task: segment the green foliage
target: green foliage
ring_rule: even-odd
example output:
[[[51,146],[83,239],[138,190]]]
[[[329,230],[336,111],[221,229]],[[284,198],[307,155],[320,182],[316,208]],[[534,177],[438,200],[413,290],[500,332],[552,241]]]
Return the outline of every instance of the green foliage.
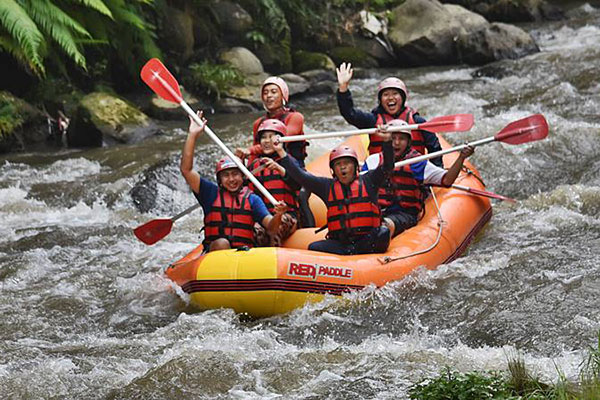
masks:
[[[141,58],[146,59],[160,54],[154,40],[153,26],[147,23],[142,16],[142,5],[152,5],[152,0],[127,1],[123,0],[1,0],[0,5],[0,49],[10,54],[26,68],[42,79],[46,74],[47,65],[50,58],[58,70],[66,71],[63,60],[69,60],[85,71],[88,65],[83,47],[92,45],[109,44],[120,59],[128,65],[134,64],[136,72],[141,64]]]
[[[265,44],[267,40],[266,36],[261,32],[257,30],[252,30],[246,34],[246,39],[253,43],[253,47],[256,48],[260,44]]]
[[[580,378],[580,385],[582,394],[581,398],[586,400],[599,399],[600,397],[600,332],[599,330],[597,345],[596,347],[590,347],[588,356],[581,365]]]
[[[452,371],[448,367],[439,377],[433,380],[424,380],[412,386],[409,390],[410,399],[429,400],[457,399],[466,400],[503,399],[517,399],[511,395],[510,390],[503,377],[498,372],[492,372],[488,374],[474,373],[476,372],[464,374]]]
[[[12,96],[7,95],[6,92],[0,92],[0,140],[12,134],[14,130],[22,126],[24,122],[24,118],[18,113],[16,105],[11,100]]]
[[[237,69],[230,65],[226,64],[215,64],[205,61],[199,64],[193,64],[189,67],[191,74],[190,82],[196,91],[204,93],[219,99],[222,92],[235,85],[240,85],[244,84],[244,79],[242,75]]]

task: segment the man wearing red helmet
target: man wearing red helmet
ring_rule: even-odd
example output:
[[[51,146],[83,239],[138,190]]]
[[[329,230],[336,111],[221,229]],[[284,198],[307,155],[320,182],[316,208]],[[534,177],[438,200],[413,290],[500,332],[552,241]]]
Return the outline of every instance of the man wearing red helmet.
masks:
[[[405,83],[396,77],[385,78],[378,86],[377,94],[378,98],[378,106],[369,112],[362,111],[354,107],[352,96],[348,86],[353,74],[351,64],[343,63],[336,69],[339,87],[337,94],[337,99],[339,111],[346,121],[360,129],[372,128],[386,124],[395,119],[403,120],[410,124],[420,124],[427,121],[420,116],[416,110],[406,106],[408,92]],[[422,154],[426,152],[432,153],[442,149],[436,134],[422,130],[412,130],[412,148]],[[381,143],[376,135],[370,135],[369,154],[375,154],[381,152]],[[443,167],[442,158],[440,157],[431,160],[435,165]]]
[[[262,246],[280,246],[282,242],[297,230],[299,208],[298,197],[300,186],[286,174],[286,170],[276,162],[277,154],[273,146],[274,138],[287,135],[287,129],[284,123],[276,119],[265,119],[258,128],[257,133],[261,151],[253,161],[249,163],[248,167],[268,191],[279,201],[283,201],[288,207],[288,211],[283,214],[281,223],[278,232],[274,235],[269,235],[263,227],[255,224],[255,233],[257,245]],[[267,201],[261,193],[257,193],[265,203],[269,211],[273,212],[274,207]],[[254,191],[254,185],[250,182],[249,187]]]
[[[206,122],[201,111],[198,115],[205,124],[201,126],[197,125],[191,118],[187,140],[184,146],[180,168],[181,172],[204,211],[205,240],[203,244],[206,251],[255,246],[254,231],[254,223],[260,224],[271,234],[275,234],[278,230],[283,215],[287,209],[286,203],[280,202],[274,208],[274,215],[270,214],[261,198],[252,192],[244,183],[243,174],[234,161],[228,158],[220,160],[216,166],[216,176],[218,185],[202,177],[193,168],[194,147],[197,139],[202,133]]]
[[[424,209],[424,185],[432,185],[451,186],[459,175],[465,159],[474,153],[473,147],[468,146],[460,152],[459,156],[448,170],[441,168],[426,160],[395,168],[389,173],[385,182],[380,188],[378,201],[383,213],[383,222],[389,229],[391,239],[405,230],[416,225]],[[412,149],[411,130],[406,129],[401,131],[392,133],[392,142],[395,162],[419,156],[421,154]],[[366,159],[362,169],[364,171],[377,168],[383,161],[383,155],[379,153],[371,155]],[[380,128],[385,131],[389,125],[408,125],[404,120],[394,120]]]
[[[266,114],[256,120],[253,125],[253,146],[246,150],[238,149],[236,153],[240,158],[249,157],[250,163],[261,151],[259,146],[258,129],[261,123],[267,119],[277,119],[283,122],[287,126],[287,135],[300,135],[304,134],[303,129],[304,118],[302,114],[288,106],[289,100],[289,89],[285,81],[279,77],[271,76],[264,81],[261,87],[261,97]],[[305,141],[300,141],[296,142],[291,142],[286,144],[286,151],[293,155],[303,168],[306,155],[306,146],[309,144]]]
[[[298,167],[291,156],[287,155],[281,143],[275,144],[275,149],[281,158],[280,163],[292,178],[323,200],[327,207],[327,222],[328,232],[327,239],[314,242],[309,245],[309,250],[319,251],[343,255],[375,253],[386,252],[390,240],[389,229],[381,224],[381,213],[377,201],[378,188],[384,183],[386,171],[393,170],[393,151],[390,141],[391,133],[382,133],[384,164],[363,175],[358,175],[359,161],[355,150],[345,145],[339,146],[330,153],[330,166],[334,179],[313,175]]]

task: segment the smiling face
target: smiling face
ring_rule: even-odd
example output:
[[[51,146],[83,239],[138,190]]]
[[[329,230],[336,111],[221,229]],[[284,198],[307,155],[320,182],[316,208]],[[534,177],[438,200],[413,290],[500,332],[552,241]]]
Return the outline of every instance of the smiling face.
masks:
[[[221,186],[223,186],[227,191],[232,192],[236,192],[242,188],[243,184],[243,175],[241,171],[237,168],[230,168],[219,172],[218,177]]]
[[[260,132],[260,144],[262,148],[263,153],[266,155],[274,154],[275,150],[273,146],[273,140],[277,137],[282,136],[277,132],[268,130]]]
[[[389,88],[385,89],[381,92],[381,104],[384,109],[388,114],[393,115],[400,112],[402,108],[404,101],[401,92],[397,89]]]
[[[351,157],[342,157],[333,161],[332,168],[335,176],[342,184],[347,185],[351,183],[356,177],[357,173],[357,165],[355,160]]]
[[[281,91],[277,85],[273,84],[268,84],[263,87],[261,95],[262,102],[268,112],[273,112],[283,107],[283,97]]]

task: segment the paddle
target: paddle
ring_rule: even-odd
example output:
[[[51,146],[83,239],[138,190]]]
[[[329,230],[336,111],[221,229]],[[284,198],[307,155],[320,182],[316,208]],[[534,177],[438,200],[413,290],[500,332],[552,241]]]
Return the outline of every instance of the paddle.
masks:
[[[472,114],[454,114],[456,115],[443,116],[434,118],[427,122],[419,124],[413,124],[401,126],[389,126],[387,132],[396,132],[408,129],[419,129],[437,133],[444,132],[452,132],[467,131],[471,129],[474,122],[474,118]],[[333,137],[341,137],[365,134],[373,134],[377,132],[377,128],[370,128],[366,129],[361,129],[345,131],[300,135],[294,135],[279,138],[279,142],[290,142],[314,139],[321,139]]]
[[[455,189],[464,191],[480,196],[496,199],[509,202],[516,203],[516,200],[508,197],[491,192],[465,186],[463,185],[454,184],[450,186]],[[443,187],[447,187],[440,185],[432,185],[430,186]]]
[[[453,152],[459,151],[468,146],[476,147],[477,146],[497,141],[514,145],[540,140],[546,138],[548,134],[548,125],[543,115],[536,114],[513,122],[509,124],[499,132],[493,136],[450,148],[416,157],[400,161],[395,163],[395,167],[399,167],[434,158]]]
[[[141,79],[158,95],[168,101],[179,104],[200,127],[205,124],[183,99],[177,81],[162,63],[159,59],[153,58],[148,61],[141,70]],[[278,202],[268,191],[252,174],[215,134],[209,127],[205,125],[204,130],[207,134],[221,149],[227,156],[233,160],[238,167],[263,195],[275,206]]]
[[[171,218],[161,218],[152,220],[134,229],[134,234],[139,240],[148,245],[152,245],[168,235],[171,231],[174,222],[186,215],[194,211],[202,205],[197,204],[192,206]],[[252,174],[255,174],[266,168],[267,164],[263,164],[252,170]]]
[[[202,206],[199,204],[190,207],[182,212],[171,218],[156,219],[148,222],[134,229],[134,234],[139,240],[148,245],[152,245],[166,236],[170,233],[174,222]]]

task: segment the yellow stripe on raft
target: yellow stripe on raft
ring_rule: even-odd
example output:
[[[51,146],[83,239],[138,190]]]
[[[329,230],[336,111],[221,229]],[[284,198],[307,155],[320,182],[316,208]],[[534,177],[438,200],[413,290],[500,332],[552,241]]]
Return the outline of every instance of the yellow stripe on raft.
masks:
[[[303,305],[307,301],[320,301],[325,297],[321,294],[311,294],[275,289],[271,290],[262,288],[275,288],[279,286],[277,248],[255,248],[250,251],[240,251],[232,250],[211,252],[206,254],[196,269],[195,281],[204,283],[203,290],[192,292],[190,296],[192,304],[200,304],[209,309],[230,308],[239,313],[245,313],[257,317],[264,317],[288,312]],[[222,289],[224,284],[230,288],[226,291],[207,291],[206,281],[213,281]]]

